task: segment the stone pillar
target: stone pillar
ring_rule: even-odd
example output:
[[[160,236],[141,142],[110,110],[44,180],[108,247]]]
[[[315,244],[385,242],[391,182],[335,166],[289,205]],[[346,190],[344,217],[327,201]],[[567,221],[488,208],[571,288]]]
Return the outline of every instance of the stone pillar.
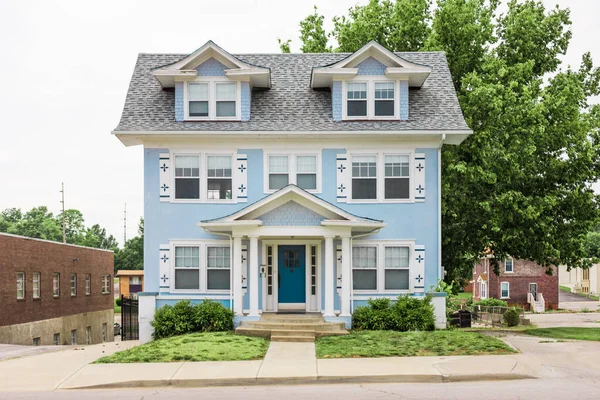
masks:
[[[352,277],[351,266],[351,258],[350,237],[345,235],[342,239],[342,278],[341,301],[341,316],[348,317],[352,314],[350,312],[351,298],[351,288],[352,282],[351,275]]]
[[[250,304],[250,311],[249,316],[255,317],[259,317],[259,311],[258,307],[259,301],[259,287],[258,283],[259,279],[258,252],[258,236],[250,236],[249,261],[249,282]]]
[[[139,342],[142,344],[152,341],[153,329],[150,322],[153,320],[156,309],[156,299],[157,293],[143,292],[138,294],[138,300],[139,312],[138,316],[139,320]],[[112,324],[109,324],[107,328],[112,329]]]
[[[325,294],[325,302],[324,317],[334,317],[334,296],[335,286],[334,282],[335,268],[335,261],[333,240],[334,236],[325,236],[325,280],[324,284]]]
[[[242,240],[241,236],[233,236],[233,303],[233,308],[235,315],[239,317],[243,316],[243,303],[242,280]]]

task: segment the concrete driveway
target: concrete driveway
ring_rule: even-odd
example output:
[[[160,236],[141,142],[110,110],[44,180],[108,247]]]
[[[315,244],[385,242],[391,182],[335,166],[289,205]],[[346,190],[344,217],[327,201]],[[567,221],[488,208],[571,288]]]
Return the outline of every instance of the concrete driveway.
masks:
[[[559,291],[559,303],[568,302],[585,302],[594,301],[583,295],[567,292],[560,290]]]
[[[540,328],[561,327],[587,327],[594,328],[592,327],[600,328],[600,313],[595,312],[593,313],[557,313],[535,314],[530,314],[526,317],[532,321],[530,322]]]
[[[4,344],[0,344],[0,361],[5,360],[22,357],[25,356],[34,355],[63,350],[71,346],[36,346],[20,345]]]

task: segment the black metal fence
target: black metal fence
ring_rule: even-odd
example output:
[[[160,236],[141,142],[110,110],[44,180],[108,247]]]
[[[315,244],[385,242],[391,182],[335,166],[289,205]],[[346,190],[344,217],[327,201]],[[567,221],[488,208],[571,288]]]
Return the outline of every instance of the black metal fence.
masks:
[[[125,341],[128,340],[139,340],[139,325],[138,312],[139,308],[137,299],[129,298],[121,295],[121,340]]]

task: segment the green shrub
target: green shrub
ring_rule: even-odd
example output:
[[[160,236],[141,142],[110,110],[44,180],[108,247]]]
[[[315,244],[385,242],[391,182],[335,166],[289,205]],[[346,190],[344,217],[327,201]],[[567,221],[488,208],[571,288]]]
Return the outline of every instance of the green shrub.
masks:
[[[477,305],[489,307],[497,306],[504,307],[508,307],[508,303],[505,301],[499,299],[491,298],[486,298],[488,299],[481,300],[474,303],[473,304],[473,305]]]
[[[430,296],[422,300],[407,296],[399,296],[396,302],[392,304],[389,299],[369,299],[367,306],[363,306],[357,307],[352,316],[352,328],[359,330],[387,330],[404,331],[427,330],[433,330],[435,326],[435,320],[433,307]]]
[[[508,310],[503,314],[503,321],[510,327],[518,326],[520,321],[520,313],[517,309],[513,308]]]
[[[217,302],[206,300],[199,304],[194,305],[188,300],[184,300],[176,303],[174,306],[166,305],[155,311],[154,320],[150,323],[154,329],[153,338],[157,339],[172,336],[201,331],[227,331],[233,329],[233,312]]]
[[[116,300],[115,298],[115,304],[119,307],[123,306],[122,305],[122,300],[121,298],[117,298]]]

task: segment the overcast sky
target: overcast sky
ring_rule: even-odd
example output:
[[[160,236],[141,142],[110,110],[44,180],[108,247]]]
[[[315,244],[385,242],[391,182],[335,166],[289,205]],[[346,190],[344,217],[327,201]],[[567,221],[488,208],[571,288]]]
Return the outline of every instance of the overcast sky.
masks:
[[[190,53],[210,39],[231,53],[280,52],[276,38],[293,39],[292,51],[299,51],[298,23],[316,4],[325,16],[327,31],[331,28],[331,16],[343,14],[356,3],[365,4],[368,0],[303,0],[287,1],[263,0],[127,1],[56,1],[0,0],[0,72],[2,83],[0,94],[0,193],[0,209],[17,206],[25,210],[43,204],[57,214],[60,209],[60,185],[64,180],[66,189],[66,207],[82,210],[88,226],[99,222],[122,243],[123,233],[123,209],[126,202],[128,213],[128,238],[136,234],[137,221],[143,214],[143,168],[141,147],[126,148],[110,133],[117,125],[138,52],[167,53]],[[572,7],[573,39],[565,63],[577,66],[584,51],[591,51],[598,65],[600,61],[600,29],[598,23],[600,0],[544,0],[548,7],[557,4]]]

